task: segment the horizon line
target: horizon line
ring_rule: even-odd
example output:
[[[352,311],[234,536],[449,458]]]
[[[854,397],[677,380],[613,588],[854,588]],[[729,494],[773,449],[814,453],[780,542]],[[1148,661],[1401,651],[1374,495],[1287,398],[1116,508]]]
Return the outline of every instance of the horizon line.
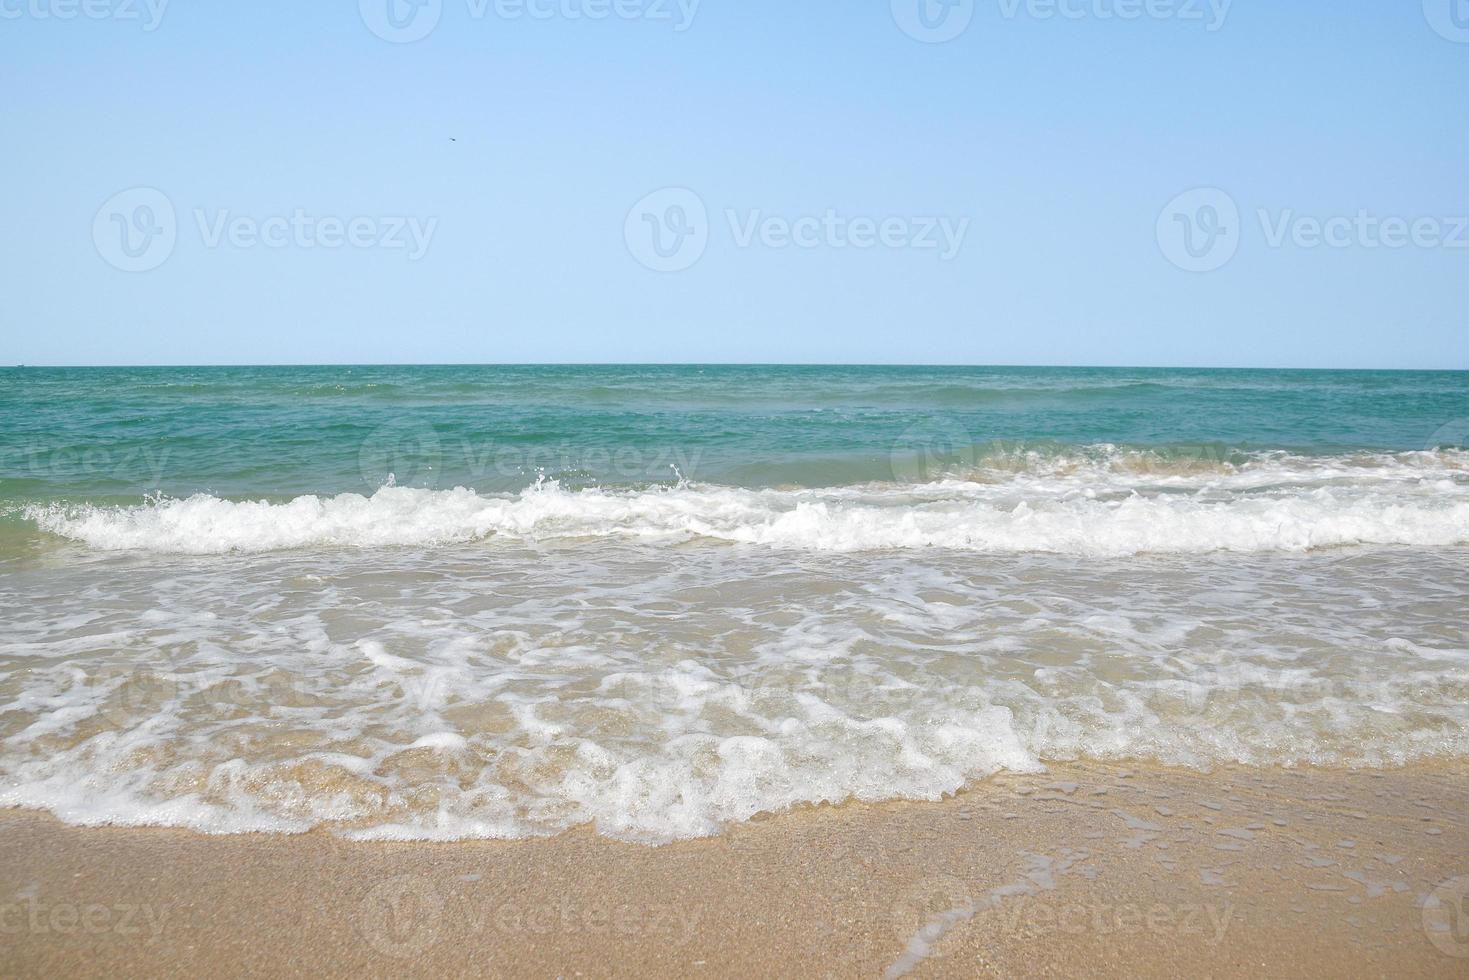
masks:
[[[602,361],[318,362],[126,363],[65,364],[59,363],[16,363],[3,365],[3,370],[13,371],[25,369],[70,370],[265,368],[537,368],[560,367],[613,368],[704,368],[743,367],[780,368],[849,368],[1101,370],[1252,371],[1287,371],[1333,373],[1373,372],[1388,373],[1466,373],[1469,367],[1338,367],[1271,365],[1101,364],[921,362],[731,361]]]

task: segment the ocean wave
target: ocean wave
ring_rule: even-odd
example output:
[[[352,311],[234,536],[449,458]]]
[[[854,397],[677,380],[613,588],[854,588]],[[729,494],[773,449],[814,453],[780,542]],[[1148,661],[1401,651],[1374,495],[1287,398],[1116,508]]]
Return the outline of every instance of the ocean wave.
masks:
[[[1464,701],[1467,650],[1420,648],[1401,640],[1382,645],[1379,669],[1334,674],[1304,664],[1214,663],[1195,657],[1149,679],[1117,683],[1085,671],[1065,681],[975,652],[980,669],[965,683],[944,682],[929,669],[904,677],[911,664],[868,661],[849,644],[826,650],[806,636],[786,651],[789,663],[748,663],[742,671],[687,661],[656,669],[569,646],[534,686],[508,661],[486,670],[486,648],[459,642],[411,657],[391,653],[377,640],[339,646],[311,637],[297,659],[276,651],[246,674],[221,682],[245,664],[156,664],[118,677],[105,670],[79,684],[73,667],[35,671],[15,710],[37,720],[17,731],[0,753],[0,805],[43,808],[72,823],[187,827],[207,833],[300,832],[321,826],[362,839],[525,838],[590,824],[612,838],[653,844],[719,833],[728,824],[809,804],[939,799],[998,772],[1038,772],[1050,761],[1139,759],[1201,767],[1221,763],[1380,766],[1469,754]],[[1113,671],[1135,662],[1147,649],[1146,639],[1109,654]],[[495,719],[479,731],[463,718]]]
[[[1469,640],[1461,620],[1469,568],[1458,548],[1194,557],[1124,563],[1035,554],[981,559],[950,549],[851,552],[646,546],[630,540],[598,540],[593,548],[504,547],[471,542],[439,548],[298,550],[228,559],[139,554],[124,561],[47,561],[0,577],[7,655],[0,659],[0,806],[42,807],[73,823],[150,823],[218,832],[324,829],[363,837],[527,837],[590,824],[608,836],[653,843],[713,833],[760,813],[841,800],[937,799],[998,771],[1034,770],[1052,761],[1128,759],[1187,765],[1391,766],[1422,759],[1469,757]],[[575,506],[576,495],[542,487],[542,505]],[[386,494],[412,507],[417,494]],[[667,496],[699,499],[689,487]]]
[[[755,489],[688,483],[670,487],[568,490],[546,479],[517,494],[481,494],[470,489],[432,490],[385,486],[372,495],[307,496],[284,501],[228,500],[205,494],[120,507],[56,503],[27,507],[23,514],[42,530],[99,549],[195,554],[254,553],[294,549],[423,546],[503,539],[519,541],[608,538],[663,542],[697,539],[781,549],[836,551],[936,548],[1007,554],[1033,552],[1103,556],[1149,553],[1292,552],[1359,545],[1442,547],[1469,543],[1469,455],[1459,451],[1318,458],[1265,453],[1238,465],[1225,459],[1169,457],[1100,447],[1089,453],[990,455],[960,478],[821,489]]]

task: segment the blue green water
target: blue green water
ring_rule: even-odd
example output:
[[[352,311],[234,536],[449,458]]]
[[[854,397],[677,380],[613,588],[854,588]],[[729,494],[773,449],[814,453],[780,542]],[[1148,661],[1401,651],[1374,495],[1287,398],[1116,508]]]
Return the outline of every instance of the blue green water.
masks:
[[[332,830],[391,838],[521,837],[590,824],[617,838],[655,842],[708,834],[759,813],[841,800],[935,799],[1000,770],[1033,771],[1050,760],[1135,758],[1181,764],[1362,766],[1469,757],[1469,450],[1469,374],[859,367],[369,367],[0,371],[0,571],[0,806],[43,807],[72,822],[179,825],[214,832]]]
[[[670,366],[446,366],[442,367],[256,367],[3,370],[0,379],[0,505],[50,500],[124,500],[149,494],[284,498],[309,493],[372,492],[391,474],[399,485],[519,490],[543,475],[571,486],[635,486],[684,479],[736,486],[836,486],[912,475],[900,458],[911,449],[936,462],[1019,448],[1055,451],[1100,444],[1219,456],[1276,449],[1311,455],[1407,451],[1464,441],[1454,423],[1469,416],[1469,374],[1461,372],[1367,372],[1058,368]]]

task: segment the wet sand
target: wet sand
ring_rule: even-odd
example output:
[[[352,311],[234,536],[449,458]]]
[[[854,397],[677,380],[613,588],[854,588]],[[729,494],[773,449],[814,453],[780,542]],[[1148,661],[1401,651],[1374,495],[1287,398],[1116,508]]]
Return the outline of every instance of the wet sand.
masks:
[[[946,801],[809,808],[733,827],[722,837],[653,848],[608,841],[587,829],[532,842],[349,843],[328,835],[208,837],[175,829],[71,828],[44,814],[0,810],[0,976],[367,976],[472,974],[484,976],[1226,976],[1469,977],[1469,770],[1457,764],[1375,772],[1221,769],[1209,774],[1149,767],[1055,766],[1043,776],[1000,776]]]

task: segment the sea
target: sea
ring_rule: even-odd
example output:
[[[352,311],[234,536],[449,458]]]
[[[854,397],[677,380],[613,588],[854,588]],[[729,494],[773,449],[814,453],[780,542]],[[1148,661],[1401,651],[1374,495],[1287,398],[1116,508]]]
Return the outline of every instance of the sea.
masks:
[[[326,831],[358,839],[525,838],[588,825],[607,837],[650,844],[717,834],[758,814],[846,801],[935,800],[993,776],[1082,759],[1192,766],[1391,767],[1469,756],[1469,377],[1457,372],[776,366],[0,368],[0,806],[43,809],[70,823],[188,827],[205,833]]]

